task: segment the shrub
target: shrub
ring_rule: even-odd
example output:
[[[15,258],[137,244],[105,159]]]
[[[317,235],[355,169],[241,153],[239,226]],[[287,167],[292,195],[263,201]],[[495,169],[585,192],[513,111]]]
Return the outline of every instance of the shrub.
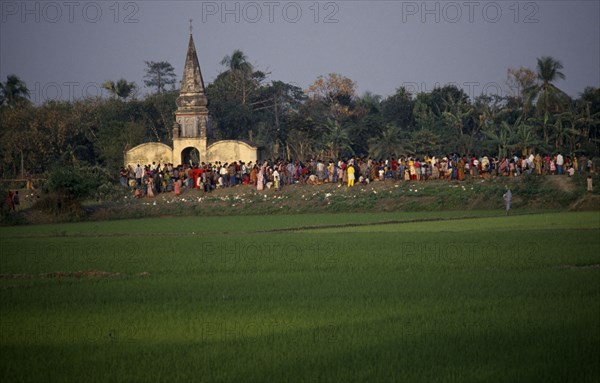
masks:
[[[110,189],[110,177],[106,170],[100,167],[57,167],[48,174],[48,179],[44,189],[45,194],[35,206],[38,208],[56,215],[65,215],[79,218],[82,214],[81,203],[84,199],[92,197],[99,199]]]
[[[52,171],[48,176],[48,180],[45,186],[46,191],[49,193],[59,194],[71,199],[82,199],[91,196],[99,184],[93,176],[86,174],[85,170],[78,168],[65,168],[61,167]]]

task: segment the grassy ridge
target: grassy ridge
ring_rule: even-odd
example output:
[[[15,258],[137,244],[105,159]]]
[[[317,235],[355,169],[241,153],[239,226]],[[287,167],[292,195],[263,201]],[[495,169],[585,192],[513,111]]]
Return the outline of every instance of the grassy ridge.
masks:
[[[507,185],[513,191],[513,209],[519,212],[560,211],[570,210],[583,211],[600,211],[600,188],[593,193],[585,192],[586,179],[584,173],[572,177],[542,177],[530,176],[514,178],[498,177],[486,180],[472,179],[462,182],[433,181],[421,182],[373,182],[368,185],[357,185],[351,188],[334,184],[328,184],[315,186],[298,184],[284,187],[282,191],[268,190],[259,191],[249,186],[222,189],[207,193],[197,190],[185,190],[180,197],[170,193],[159,194],[153,199],[134,199],[130,189],[117,187],[101,201],[84,201],[85,210],[55,216],[49,213],[46,198],[40,191],[21,190],[22,202],[17,214],[0,215],[0,225],[93,221],[145,219],[151,217],[206,217],[225,216],[230,217],[249,216],[281,216],[284,222],[287,216],[302,214],[316,215],[319,219],[327,221],[330,214],[345,214],[350,218],[356,213],[422,212],[434,215],[441,210],[462,214],[482,210],[500,212],[504,207],[503,194]],[[212,232],[221,232],[227,229],[218,223],[231,221],[210,221],[218,225],[217,229],[209,228]],[[247,231],[262,224],[262,219],[249,221]],[[138,227],[136,222],[127,222],[133,227],[120,226],[125,231]],[[595,175],[594,185],[600,184],[600,175]]]
[[[0,307],[2,314],[0,377],[3,381],[306,381],[409,381],[413,382],[460,381],[596,381],[600,375],[600,330],[597,325],[600,318],[600,268],[599,213],[574,213],[489,217],[499,212],[480,212],[483,218],[459,219],[472,213],[451,212],[439,214],[352,214],[257,217],[207,217],[0,228]],[[371,224],[365,226],[300,229],[316,225]],[[100,270],[109,274],[101,276],[73,274],[82,270]],[[443,220],[377,225],[385,221]],[[297,228],[289,232],[267,232],[279,228]],[[63,271],[60,277],[48,273]]]

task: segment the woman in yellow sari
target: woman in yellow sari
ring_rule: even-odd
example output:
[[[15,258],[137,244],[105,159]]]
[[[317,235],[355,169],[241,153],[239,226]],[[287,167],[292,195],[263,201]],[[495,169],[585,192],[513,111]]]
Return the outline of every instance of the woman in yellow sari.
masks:
[[[348,187],[350,187],[354,186],[355,176],[355,170],[353,165],[349,165],[347,169]]]

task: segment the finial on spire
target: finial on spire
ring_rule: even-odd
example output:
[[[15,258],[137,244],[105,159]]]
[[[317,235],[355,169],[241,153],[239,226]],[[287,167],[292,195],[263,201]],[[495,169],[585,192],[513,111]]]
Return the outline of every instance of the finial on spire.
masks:
[[[190,25],[189,28],[190,34],[191,36],[193,27],[192,25],[193,19],[191,19],[190,17],[189,21]]]

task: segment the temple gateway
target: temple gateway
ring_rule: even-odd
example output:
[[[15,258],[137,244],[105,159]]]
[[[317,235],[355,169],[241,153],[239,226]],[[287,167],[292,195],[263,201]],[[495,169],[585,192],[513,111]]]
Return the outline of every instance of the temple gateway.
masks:
[[[154,163],[171,163],[177,165],[205,163],[219,161],[223,163],[237,161],[252,162],[256,163],[259,158],[259,151],[257,147],[239,140],[223,140],[211,142],[210,137],[208,109],[207,108],[208,102],[193,37],[190,30],[189,43],[179,95],[176,101],[177,107],[173,129],[173,147],[156,142],[141,144],[127,151],[124,158],[125,167],[131,165],[134,169],[138,164],[143,165]]]

